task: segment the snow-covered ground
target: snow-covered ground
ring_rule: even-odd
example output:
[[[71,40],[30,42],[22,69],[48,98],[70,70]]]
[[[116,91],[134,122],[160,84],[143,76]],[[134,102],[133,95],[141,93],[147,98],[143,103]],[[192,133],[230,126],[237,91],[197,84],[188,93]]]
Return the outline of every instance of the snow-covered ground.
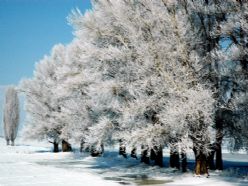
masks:
[[[1,149],[0,158],[0,186],[12,186],[27,185],[42,186],[46,185],[50,186],[85,186],[104,185],[108,186],[123,185],[153,185],[157,186],[161,185],[170,186],[192,186],[196,185],[207,186],[248,186],[248,154],[224,154],[226,170],[222,172],[211,172],[210,178],[200,177],[194,177],[191,170],[186,174],[182,174],[174,169],[162,168],[140,164],[138,160],[128,158],[127,160],[119,156],[117,152],[112,150],[108,150],[103,157],[97,158],[90,157],[86,154],[82,154],[78,152],[70,153],[51,153],[50,144],[44,143],[16,141],[17,146],[6,146],[4,140],[0,137],[0,145]],[[165,151],[165,166],[168,162],[167,151]],[[193,167],[193,159],[189,163],[189,167]]]

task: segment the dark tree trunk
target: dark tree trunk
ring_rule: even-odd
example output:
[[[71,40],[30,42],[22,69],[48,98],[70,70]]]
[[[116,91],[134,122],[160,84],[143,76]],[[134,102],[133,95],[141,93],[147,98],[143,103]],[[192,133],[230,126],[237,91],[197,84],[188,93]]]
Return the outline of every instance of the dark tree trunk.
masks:
[[[155,160],[156,158],[156,153],[154,149],[151,149],[150,156],[150,160]]]
[[[216,140],[215,144],[216,156],[216,169],[219,170],[223,170],[222,151],[222,147],[221,144],[222,146],[223,132],[223,125],[225,120],[224,119],[224,114],[225,110],[221,110],[219,109],[216,114],[216,119],[215,124],[216,122]]]
[[[155,151],[153,150],[155,154],[154,153],[155,156],[154,157],[155,165],[157,165],[161,167],[163,167],[163,149],[160,145],[160,147],[156,148],[158,147],[155,147]]]
[[[57,142],[53,142],[53,147],[54,145],[53,152],[55,153],[59,152],[59,144]]]
[[[223,166],[222,153],[222,149],[221,144],[217,144],[216,147],[216,169],[219,170],[223,170]]]
[[[215,145],[212,145],[212,143],[210,149],[211,147],[211,151],[208,157],[208,165],[210,170],[215,170],[214,158],[215,154]]]
[[[148,147],[147,147],[143,145],[142,144],[141,151],[142,151],[141,154],[141,162],[146,163],[144,164],[149,164],[150,163],[148,153],[148,149],[149,151]]]
[[[219,170],[223,170],[223,166],[222,153],[222,140],[223,136],[222,127],[221,127],[217,130],[216,135],[216,169]]]
[[[62,140],[62,152],[71,152],[72,150],[71,144],[64,140]]]
[[[131,157],[137,159],[138,159],[137,156],[137,151],[136,153],[137,149],[135,148],[134,147],[131,151]]]
[[[171,149],[170,152],[170,166],[171,168],[175,168],[180,169],[180,161],[179,163],[180,159],[179,155],[178,150],[175,149]]]
[[[125,158],[127,158],[126,147],[122,140],[120,140],[119,143],[119,155],[121,155]]]
[[[103,155],[104,151],[104,144],[102,142],[101,147],[101,152]]]
[[[91,146],[90,152],[92,157],[96,157],[101,156],[104,152],[104,147],[102,143],[101,145],[101,149],[96,149],[96,147],[95,146]]]
[[[84,140],[81,140],[80,145],[80,152],[82,153],[84,150],[84,144],[85,144]]]
[[[182,151],[181,154],[181,162],[182,172],[187,172],[187,157],[186,152]]]

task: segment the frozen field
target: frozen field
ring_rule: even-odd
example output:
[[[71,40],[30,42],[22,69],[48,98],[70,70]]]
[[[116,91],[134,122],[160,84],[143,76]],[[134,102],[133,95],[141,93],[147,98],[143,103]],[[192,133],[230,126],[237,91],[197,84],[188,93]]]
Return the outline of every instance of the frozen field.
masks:
[[[200,177],[202,178],[194,177],[191,170],[186,174],[182,174],[174,169],[164,168],[159,168],[155,166],[148,166],[139,163],[139,160],[130,159],[126,160],[118,155],[116,151],[107,150],[107,152],[103,157],[97,158],[88,157],[87,154],[80,154],[79,152],[69,153],[59,153],[55,154],[50,152],[50,144],[42,143],[27,142],[17,141],[17,147],[6,146],[4,140],[0,138],[1,153],[0,154],[0,186],[24,186],[28,185],[41,186],[47,185],[50,186],[64,186],[68,185],[73,186],[100,186],[104,185],[108,186],[121,185],[146,185],[187,186],[199,185],[204,186],[248,186],[248,154],[224,154],[226,170],[222,172],[210,172],[210,178]],[[165,150],[165,166],[167,166],[168,160],[167,153]],[[189,167],[193,167],[192,159],[189,163]]]

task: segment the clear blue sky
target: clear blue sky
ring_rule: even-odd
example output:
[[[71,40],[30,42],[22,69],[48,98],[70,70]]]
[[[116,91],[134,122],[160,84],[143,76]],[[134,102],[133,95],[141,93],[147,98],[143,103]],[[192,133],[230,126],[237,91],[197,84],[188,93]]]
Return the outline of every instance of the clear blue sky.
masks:
[[[67,23],[66,17],[68,16],[72,9],[78,7],[83,12],[87,9],[91,8],[90,0],[0,0],[0,85],[17,84],[21,78],[28,77],[32,77],[35,63],[39,61],[45,54],[48,54],[53,45],[57,43],[61,43],[65,44],[70,42],[73,38],[72,29]]]

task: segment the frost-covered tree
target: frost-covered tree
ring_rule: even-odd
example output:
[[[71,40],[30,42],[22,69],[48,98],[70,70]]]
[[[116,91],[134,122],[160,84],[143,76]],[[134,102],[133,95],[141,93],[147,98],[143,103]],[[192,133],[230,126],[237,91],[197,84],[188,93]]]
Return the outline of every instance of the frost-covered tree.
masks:
[[[216,154],[216,169],[223,169],[222,156],[221,150],[222,148],[222,140],[227,131],[231,128],[232,125],[230,121],[231,114],[229,104],[233,89],[235,89],[233,81],[233,72],[235,72],[235,65],[230,57],[229,52],[225,51],[229,47],[225,47],[232,39],[223,32],[223,24],[230,21],[227,20],[234,15],[237,15],[239,1],[226,0],[228,1],[202,0],[204,1],[186,1],[190,4],[190,8],[193,13],[192,22],[195,27],[199,29],[199,35],[202,41],[205,41],[203,46],[204,48],[203,53],[208,61],[205,65],[205,79],[209,79],[215,90],[214,96],[217,102],[216,107],[216,113],[215,124],[213,125],[216,134],[212,144],[212,158],[215,152]],[[212,162],[210,166],[211,169],[215,168]]]
[[[95,70],[93,61],[85,51],[90,51],[86,43],[82,42],[76,39],[67,46],[57,45],[52,49],[51,55],[46,57],[38,63],[33,78],[22,82],[21,88],[26,95],[27,124],[25,131],[26,136],[33,139],[47,139],[54,144],[55,151],[58,151],[58,143],[62,141],[62,151],[67,151],[71,149],[70,145],[68,141],[72,140],[83,143],[85,138],[88,127],[94,123],[91,116],[90,111],[91,109],[88,92],[89,86],[95,82],[97,77],[94,72]]]
[[[228,99],[223,99],[228,101],[223,110],[222,114],[225,116],[222,121],[224,130],[224,134],[227,138],[231,139],[232,150],[236,150],[240,148],[247,148],[246,139],[247,141],[247,134],[241,131],[247,131],[247,124],[246,117],[247,111],[245,106],[247,102],[245,96],[247,93],[247,46],[248,24],[247,20],[248,2],[242,0],[240,1],[232,1],[232,7],[226,16],[224,21],[220,24],[215,35],[220,35],[223,39],[223,43],[221,48],[217,51],[215,56],[226,68],[222,69],[222,75],[224,72],[228,90],[223,98],[230,98]]]
[[[54,144],[54,152],[58,152],[58,144],[60,140],[61,129],[63,128],[63,124],[62,119],[60,116],[61,112],[61,107],[58,98],[52,90],[57,86],[57,77],[56,70],[61,63],[62,63],[64,59],[65,47],[62,45],[56,45],[52,51],[51,56],[45,56],[43,60],[38,63],[34,72],[34,77],[31,79],[23,80],[20,88],[25,94],[25,99],[26,121],[27,125],[24,133],[27,138],[39,140],[43,139],[47,139]]]
[[[79,39],[75,39],[73,42],[66,47],[66,55],[64,63],[57,70],[58,79],[57,83],[57,87],[53,90],[54,94],[57,94],[61,107],[61,117],[63,118],[63,122],[65,123],[60,136],[62,138],[72,139],[77,142],[80,141],[82,148],[86,137],[88,128],[94,124],[94,118],[91,113],[92,102],[89,93],[89,88],[96,84],[98,79],[94,63],[94,61],[91,57],[90,49],[85,41],[80,41]]]
[[[215,97],[218,102],[216,112],[216,116],[214,128],[216,129],[216,136],[215,143],[213,146],[216,152],[216,169],[223,169],[223,164],[222,160],[221,147],[223,138],[227,139],[231,139],[231,146],[235,147],[235,149],[242,148],[243,143],[242,139],[246,140],[246,137],[242,138],[243,134],[239,130],[246,127],[244,120],[245,120],[245,100],[242,95],[245,95],[247,74],[247,59],[246,52],[247,48],[246,43],[247,31],[247,1],[236,1],[229,0],[225,1],[205,1],[205,6],[203,3],[198,10],[202,16],[205,27],[211,29],[205,29],[209,35],[209,40],[211,44],[211,52],[209,56],[212,62],[209,76],[213,83],[216,90]]]
[[[19,104],[18,93],[16,87],[12,86],[8,86],[6,91],[5,93],[4,112],[3,116],[4,132],[5,138],[8,146],[10,141],[12,146],[15,144],[14,142],[16,138],[18,130],[19,122]]]

